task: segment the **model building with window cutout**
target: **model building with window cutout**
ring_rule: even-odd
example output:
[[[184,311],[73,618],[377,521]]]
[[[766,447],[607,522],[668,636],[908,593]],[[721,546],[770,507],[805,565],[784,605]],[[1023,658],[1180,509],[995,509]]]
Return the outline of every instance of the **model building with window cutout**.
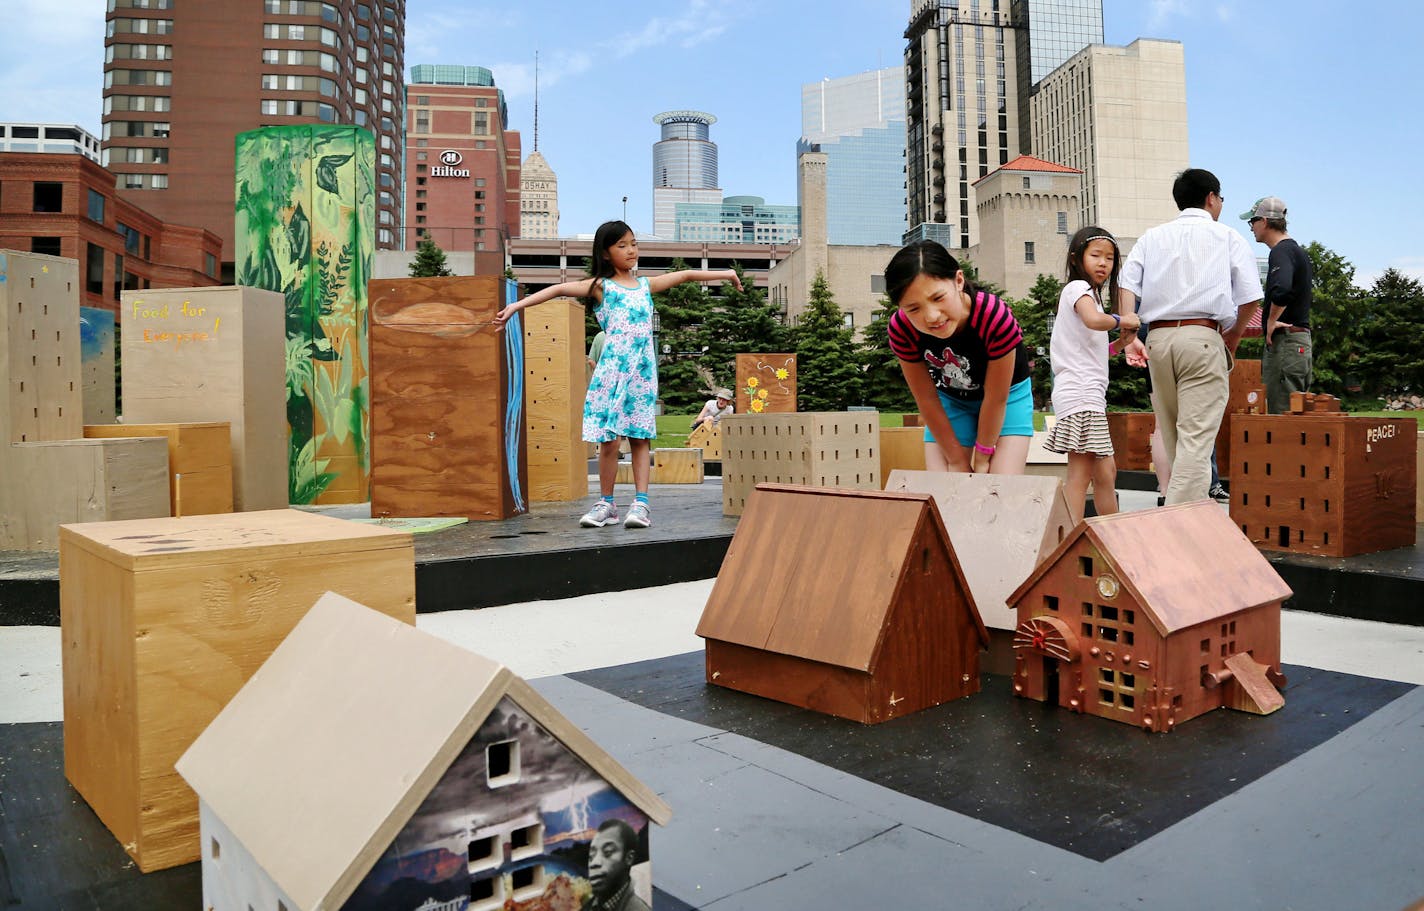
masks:
[[[575,911],[584,907],[646,909],[652,903],[648,823],[668,821],[669,807],[507,668],[328,592],[178,761],[177,768],[200,797],[204,907],[215,911],[428,908]]]
[[[1203,500],[1177,506],[1091,518],[1080,524],[1007,600],[1018,613],[1013,684],[1015,694],[1160,732],[1213,709],[1225,707],[1261,714],[1273,712],[1285,703],[1278,690],[1286,684],[1280,665],[1280,609],[1293,592],[1217,504]]]

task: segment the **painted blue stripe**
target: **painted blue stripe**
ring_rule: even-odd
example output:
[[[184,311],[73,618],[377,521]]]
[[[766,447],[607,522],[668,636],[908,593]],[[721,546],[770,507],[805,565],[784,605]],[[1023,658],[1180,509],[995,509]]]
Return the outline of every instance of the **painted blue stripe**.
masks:
[[[516,512],[522,513],[527,511],[521,488],[518,463],[523,444],[523,424],[522,417],[524,394],[524,352],[522,323],[520,315],[517,311],[505,324],[504,329],[506,356],[506,382],[505,451],[506,465],[510,488]],[[506,281],[506,303],[513,303],[516,298],[516,284],[511,281]]]

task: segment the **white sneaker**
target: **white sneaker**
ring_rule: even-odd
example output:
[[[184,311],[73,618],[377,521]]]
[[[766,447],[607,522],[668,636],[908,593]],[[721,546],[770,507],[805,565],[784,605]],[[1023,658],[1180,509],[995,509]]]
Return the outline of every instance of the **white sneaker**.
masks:
[[[618,520],[618,513],[616,505],[607,501],[600,499],[593,506],[580,520],[580,527],[595,528],[615,524]]]
[[[625,528],[645,528],[650,527],[651,523],[648,504],[635,501],[628,511],[624,524]]]

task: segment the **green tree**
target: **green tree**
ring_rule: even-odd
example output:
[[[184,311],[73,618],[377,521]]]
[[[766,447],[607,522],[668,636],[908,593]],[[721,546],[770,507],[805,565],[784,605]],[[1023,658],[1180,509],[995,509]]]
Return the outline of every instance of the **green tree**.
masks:
[[[853,329],[846,326],[842,312],[835,302],[824,274],[818,270],[808,297],[807,306],[793,332],[794,349],[797,356],[798,388],[798,411],[841,411],[861,401],[862,378],[860,360],[857,355]]]
[[[1343,397],[1360,383],[1355,364],[1361,352],[1361,317],[1367,309],[1368,294],[1354,284],[1355,269],[1347,259],[1317,242],[1311,242],[1305,249],[1311,260],[1314,272],[1312,306],[1310,318],[1314,377],[1311,390]]]
[[[720,297],[714,299],[704,323],[704,344],[706,348],[700,362],[712,372],[718,383],[730,387],[735,385],[735,358],[738,353],[778,353],[789,350],[789,332],[783,321],[779,307],[769,302],[765,290],[754,287],[739,265],[733,264],[744,286],[740,292],[728,282],[723,284]]]
[[[858,352],[862,373],[864,403],[888,412],[915,412],[917,406],[904,378],[899,359],[889,347],[888,327],[890,318],[898,309],[886,297],[882,297],[868,324],[864,327]]]
[[[1376,280],[1369,291],[1370,305],[1359,312],[1359,350],[1350,367],[1360,378],[1364,393],[1377,396],[1407,391],[1417,392],[1424,387],[1424,348],[1419,344],[1424,335],[1424,284],[1390,267]]]
[[[1051,332],[1063,283],[1054,276],[1039,274],[1024,300],[1007,300],[1023,333],[1031,368],[1031,383],[1035,406],[1041,409],[1046,407],[1051,400],[1053,378],[1050,351]]]
[[[654,306],[658,321],[655,342],[657,348],[660,397],[668,413],[680,413],[700,407],[703,396],[701,389],[702,383],[696,372],[704,342],[704,324],[711,309],[709,296],[705,288],[698,282],[685,282],[654,295]],[[678,271],[690,268],[685,261],[678,259],[671,264],[670,271]]]
[[[448,267],[444,252],[429,236],[419,241],[415,258],[410,265],[409,272],[410,277],[428,277],[449,276],[453,274]]]

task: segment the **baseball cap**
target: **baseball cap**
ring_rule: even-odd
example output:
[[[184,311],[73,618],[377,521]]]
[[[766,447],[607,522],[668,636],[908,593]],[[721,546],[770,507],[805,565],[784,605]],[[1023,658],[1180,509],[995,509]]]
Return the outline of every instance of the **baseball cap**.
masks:
[[[1249,221],[1255,218],[1284,218],[1287,210],[1286,205],[1282,199],[1272,196],[1259,198],[1249,211],[1240,215],[1241,219]]]

